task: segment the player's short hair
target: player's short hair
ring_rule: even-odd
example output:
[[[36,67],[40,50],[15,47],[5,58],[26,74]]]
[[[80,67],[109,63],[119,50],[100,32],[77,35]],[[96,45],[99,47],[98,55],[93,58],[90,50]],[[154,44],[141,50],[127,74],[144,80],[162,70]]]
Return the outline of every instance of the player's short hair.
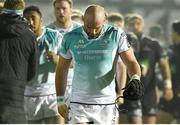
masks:
[[[126,25],[130,24],[128,23],[135,19],[140,19],[144,24],[144,19],[143,18],[140,14],[134,13],[130,13],[126,15],[124,21],[125,19],[125,25]]]
[[[10,10],[23,10],[25,7],[25,1],[23,0],[5,0],[4,4],[4,8]]]
[[[38,13],[41,18],[42,16],[42,14],[38,6],[31,5],[31,6],[26,7],[23,12],[23,15],[28,13],[34,11]]]
[[[77,9],[73,9],[72,11],[72,15],[73,14],[83,15],[83,12],[81,10]]]
[[[56,2],[63,1],[67,1],[72,9],[73,5],[73,1],[71,0],[54,0],[53,3],[54,7],[56,3]]]
[[[149,34],[151,37],[156,38],[158,38],[161,34],[162,36],[163,31],[162,26],[158,24],[155,24],[157,25],[152,25],[154,26],[150,27]]]
[[[174,21],[172,24],[172,28],[174,32],[178,33],[180,36],[180,21],[178,20],[179,21]]]
[[[78,18],[82,20],[83,20],[83,12],[80,10],[75,9],[75,10],[72,11],[72,17],[71,15],[72,20]]]
[[[108,16],[108,21],[112,22],[115,21],[124,21],[124,18],[122,14],[118,13],[113,12],[115,13],[110,13]]]

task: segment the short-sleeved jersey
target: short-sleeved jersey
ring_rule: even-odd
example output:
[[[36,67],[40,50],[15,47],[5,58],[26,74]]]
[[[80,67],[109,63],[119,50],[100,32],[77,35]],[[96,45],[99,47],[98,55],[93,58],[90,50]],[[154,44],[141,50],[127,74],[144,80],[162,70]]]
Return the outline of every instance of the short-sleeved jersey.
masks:
[[[26,90],[25,95],[32,94],[36,95],[41,94],[50,94],[55,93],[55,72],[56,64],[51,60],[53,59],[48,59],[46,53],[47,55],[47,51],[52,51],[56,53],[57,53],[58,46],[60,46],[62,40],[62,36],[58,31],[51,29],[47,28],[43,28],[43,32],[42,35],[37,38],[39,54],[39,63],[37,73],[35,77],[26,88]]]
[[[105,24],[103,28],[103,32],[98,38],[94,39],[88,39],[87,35],[83,29],[83,27],[78,28],[66,34],[63,39],[60,51],[60,55],[66,59],[74,59],[74,73],[72,85],[71,102],[76,102],[94,104],[103,104],[114,103],[116,97],[115,88],[114,77],[116,64],[118,57],[118,53],[120,53],[128,50],[129,46],[126,35],[121,29],[113,27],[109,25]]]

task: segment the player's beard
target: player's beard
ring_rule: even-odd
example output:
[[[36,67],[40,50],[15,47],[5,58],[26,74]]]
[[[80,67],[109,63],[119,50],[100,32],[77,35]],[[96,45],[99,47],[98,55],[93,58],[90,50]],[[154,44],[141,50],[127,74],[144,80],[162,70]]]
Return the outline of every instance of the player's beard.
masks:
[[[58,22],[62,24],[64,24],[68,21],[67,17],[60,17],[59,19],[58,17]]]

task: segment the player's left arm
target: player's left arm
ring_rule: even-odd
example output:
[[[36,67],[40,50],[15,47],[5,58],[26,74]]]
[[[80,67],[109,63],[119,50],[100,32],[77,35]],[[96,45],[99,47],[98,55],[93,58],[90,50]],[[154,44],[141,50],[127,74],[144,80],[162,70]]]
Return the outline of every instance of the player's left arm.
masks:
[[[137,61],[134,55],[134,53],[132,49],[133,48],[129,48],[128,50],[121,53],[120,54],[121,57],[123,61],[127,68],[129,76],[130,76],[130,80],[129,82],[124,89],[123,96],[125,98],[131,100],[137,100],[141,98],[144,94],[144,87],[143,83],[141,83],[140,79],[141,75],[141,71],[140,66]]]
[[[128,50],[121,53],[120,54],[121,57],[128,70],[128,73],[131,78],[134,74],[137,74],[140,78],[141,74],[141,71],[140,66],[137,61],[134,55],[134,53],[132,49],[133,48],[129,48]]]

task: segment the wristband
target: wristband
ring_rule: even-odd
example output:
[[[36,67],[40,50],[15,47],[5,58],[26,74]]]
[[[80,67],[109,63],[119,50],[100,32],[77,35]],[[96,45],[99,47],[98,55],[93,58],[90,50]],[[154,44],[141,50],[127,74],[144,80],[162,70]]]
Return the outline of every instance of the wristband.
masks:
[[[57,104],[60,105],[65,103],[65,101],[64,96],[57,96]]]
[[[131,80],[134,79],[140,80],[140,76],[136,74],[134,74],[133,76],[132,74]]]
[[[171,80],[166,79],[164,82],[164,87],[167,88],[172,88],[172,84]]]

